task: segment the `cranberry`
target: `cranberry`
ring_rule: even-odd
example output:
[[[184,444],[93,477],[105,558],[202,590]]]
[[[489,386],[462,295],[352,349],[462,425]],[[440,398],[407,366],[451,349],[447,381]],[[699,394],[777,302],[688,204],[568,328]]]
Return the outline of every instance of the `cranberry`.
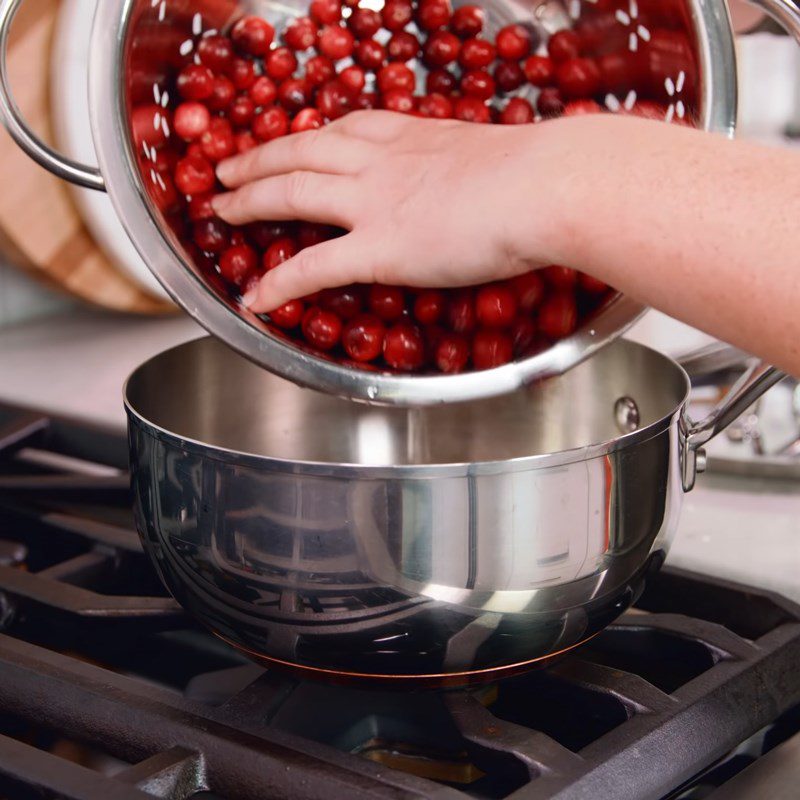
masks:
[[[529,32],[523,27],[517,24],[513,24],[504,27],[497,34],[495,42],[498,55],[500,58],[508,60],[519,60],[528,56],[531,48],[531,37]]]
[[[491,116],[489,108],[477,97],[459,97],[454,100],[454,109],[453,114],[455,118],[463,121],[481,123],[487,123],[491,121]]]
[[[493,45],[489,42],[485,40],[477,38],[473,38],[465,41],[462,46],[459,55],[459,63],[466,69],[475,69],[488,66],[494,61],[496,53]]]
[[[453,103],[446,97],[439,94],[430,94],[419,99],[418,110],[422,116],[440,119],[445,119],[453,117]]]
[[[380,356],[383,348],[385,333],[385,327],[382,321],[374,316],[365,314],[355,318],[346,325],[342,337],[342,344],[345,351],[352,360],[359,362],[371,362]]]
[[[193,222],[212,218],[216,215],[211,204],[214,195],[210,193],[194,196],[188,206],[187,213],[189,219]]]
[[[323,117],[329,120],[334,120],[342,116],[352,109],[354,98],[348,86],[340,80],[332,80],[321,87],[317,93],[316,102],[316,107]]]
[[[601,113],[603,109],[596,101],[589,99],[582,99],[570,102],[564,107],[563,114],[565,117],[578,116]]]
[[[186,152],[184,157],[192,159],[205,158],[203,153],[202,148],[199,142],[193,142],[187,147]],[[177,167],[177,161],[176,164]]]
[[[199,221],[194,224],[192,233],[194,242],[205,252],[217,254],[221,253],[229,246],[230,240],[230,233],[227,225],[219,219],[213,218]]]
[[[578,278],[578,282],[581,289],[592,294],[601,294],[607,291],[609,288],[607,284],[590,275],[582,273],[579,273]]]
[[[352,33],[346,28],[338,26],[325,26],[320,32],[318,42],[318,48],[321,54],[326,56],[334,61],[348,57],[353,53],[355,41]]]
[[[236,154],[236,145],[232,127],[229,121],[223,118],[216,118],[211,121],[210,129],[200,138],[200,143],[204,156],[213,163],[217,163]]]
[[[461,46],[460,40],[453,34],[447,31],[434,31],[423,46],[423,54],[426,64],[436,67],[442,67],[455,61],[458,57]]]
[[[419,322],[424,325],[432,325],[437,323],[444,313],[445,301],[444,295],[441,291],[433,290],[429,290],[423,292],[417,296],[414,305],[414,315]]]
[[[297,239],[300,249],[304,249],[315,245],[332,238],[331,233],[331,228],[325,225],[314,223],[302,223],[299,227],[297,234]],[[307,111],[319,114],[313,109],[307,109]]]
[[[304,108],[298,112],[297,116],[292,121],[290,127],[290,132],[295,133],[315,129],[322,127],[324,123],[323,117],[317,109],[313,108]]]
[[[445,69],[437,69],[429,72],[426,78],[426,91],[430,94],[450,95],[456,88],[457,82],[455,76]]]
[[[596,60],[600,71],[602,86],[604,91],[622,96],[632,89],[639,89],[642,82],[642,78],[640,66],[640,55],[626,50],[602,55]]]
[[[523,71],[517,62],[503,61],[496,66],[494,71],[493,76],[498,88],[503,92],[511,92],[519,88],[525,81],[525,76]]]
[[[161,176],[161,184],[157,181],[148,180],[146,185],[149,194],[156,207],[163,212],[173,211],[180,201],[178,194],[171,176],[169,174]]]
[[[466,366],[469,359],[470,351],[467,341],[461,336],[457,334],[444,334],[439,340],[435,348],[435,362],[440,371],[447,374],[456,374],[462,372]]]
[[[568,292],[558,292],[547,298],[539,310],[538,321],[540,331],[553,340],[563,338],[573,333],[577,326],[577,311],[573,295]]]
[[[348,26],[351,30],[357,39],[367,39],[372,37],[381,27],[381,17],[378,12],[368,8],[360,7],[356,7],[347,22]]]
[[[389,60],[406,62],[417,57],[420,49],[419,43],[414,35],[406,31],[398,31],[393,34],[387,45],[387,49]]]
[[[298,65],[297,60],[292,50],[286,47],[280,47],[269,52],[265,62],[265,68],[267,75],[275,81],[282,82],[293,75]]]
[[[201,62],[215,72],[223,72],[227,71],[234,56],[233,46],[231,40],[224,36],[218,35],[214,35],[200,39],[197,49],[197,53]]]
[[[365,110],[371,110],[379,107],[378,98],[377,93],[361,93],[354,101],[353,105],[354,109]]]
[[[340,0],[311,0],[309,11],[311,17],[320,25],[325,25],[336,24],[341,18],[341,4]]]
[[[494,368],[510,362],[513,356],[513,343],[511,337],[507,334],[497,330],[484,329],[478,331],[475,335],[472,346],[472,358],[474,366],[477,370]]]
[[[317,55],[310,58],[305,65],[305,79],[309,86],[314,88],[323,84],[334,77],[335,73],[335,68],[332,62],[326,57]]]
[[[540,87],[550,86],[554,84],[555,80],[555,67],[553,61],[548,56],[532,55],[527,58],[523,64],[523,70],[526,78],[533,86]]]
[[[461,91],[465,96],[476,97],[482,100],[487,100],[494,96],[495,90],[495,84],[494,80],[486,70],[480,69],[466,72],[461,79]]]
[[[399,113],[409,114],[415,111],[416,103],[414,95],[408,89],[392,89],[382,94],[382,107],[387,110]]]
[[[364,299],[361,287],[355,286],[333,289],[322,290],[318,301],[321,308],[336,314],[344,320],[352,319],[362,312]]]
[[[248,55],[257,57],[265,55],[269,49],[274,37],[274,28],[264,19],[254,16],[245,16],[236,23],[231,31],[231,38],[236,47],[242,52]]]
[[[250,274],[256,270],[258,261],[256,253],[252,248],[245,244],[240,244],[231,247],[224,251],[219,260],[219,269],[224,278],[235,285],[240,286]]]
[[[374,284],[370,286],[368,297],[368,307],[373,314],[386,321],[392,321],[400,318],[404,312],[405,302],[403,290],[398,287]]]
[[[476,314],[479,324],[488,327],[506,327],[512,323],[517,313],[517,301],[515,295],[509,287],[503,284],[492,284],[480,288],[477,293],[476,300]]]
[[[291,112],[296,112],[307,106],[310,101],[310,94],[306,82],[302,79],[290,78],[281,84],[278,91],[278,99],[281,105]]]
[[[448,0],[421,0],[417,12],[416,19],[420,28],[427,31],[432,31],[445,26],[450,22],[451,16],[451,9]]]
[[[642,53],[642,72],[643,81],[653,99],[666,102],[671,102],[669,91],[669,78],[673,83],[681,73],[685,74],[680,98],[686,103],[693,103],[696,92],[697,72],[693,50],[685,32],[657,29],[652,31],[650,41]]]
[[[266,107],[272,105],[277,98],[277,87],[272,79],[266,76],[261,76],[256,81],[251,88],[249,92],[251,98],[257,107]]]
[[[211,121],[210,113],[204,104],[197,102],[184,102],[175,109],[173,120],[173,127],[178,136],[187,141],[192,141],[201,137],[209,128]]]
[[[511,284],[521,310],[526,313],[530,313],[536,309],[541,303],[545,294],[545,286],[542,278],[538,271],[533,271],[513,277]]]
[[[234,100],[228,111],[228,116],[231,122],[234,126],[242,128],[250,125],[255,115],[256,105],[249,95],[241,95]]]
[[[295,51],[302,51],[306,50],[314,45],[316,41],[318,32],[317,24],[308,16],[296,18],[288,24],[283,34],[283,39],[286,45]]]
[[[235,86],[231,80],[223,76],[215,77],[212,94],[206,102],[209,109],[213,111],[223,111],[228,108],[235,98],[236,94]]]
[[[474,5],[466,5],[458,8],[454,11],[451,22],[451,28],[455,34],[462,38],[477,36],[482,30],[484,22],[484,11],[480,6]]]
[[[313,306],[306,311],[302,320],[302,332],[307,341],[313,346],[321,350],[326,351],[333,349],[339,343],[342,332],[342,322],[336,314]]]
[[[377,85],[380,92],[385,93],[393,89],[404,89],[413,92],[415,85],[415,76],[412,70],[404,64],[398,63],[390,63],[380,69],[377,75]]]
[[[537,341],[537,326],[535,322],[531,317],[525,316],[521,316],[514,321],[511,329],[511,333],[514,355],[518,357],[529,355]]]
[[[233,59],[228,70],[228,74],[236,89],[240,91],[249,89],[256,80],[256,74],[253,62],[239,57]]]
[[[253,125],[253,132],[257,139],[263,142],[269,141],[287,134],[289,131],[289,119],[288,115],[284,109],[280,107],[272,107],[259,114],[255,119]]]
[[[574,30],[567,29],[558,32],[552,35],[548,42],[548,53],[551,59],[556,62],[560,62],[579,57],[581,52],[581,41],[579,36]]]
[[[235,140],[237,153],[241,154],[253,149],[258,146],[258,142],[251,131],[243,131],[235,134]]]
[[[257,247],[263,250],[267,249],[276,239],[290,236],[291,231],[290,226],[286,223],[262,222],[251,223],[247,228],[248,236]]]
[[[292,300],[270,313],[270,318],[273,323],[283,329],[292,329],[297,327],[301,323],[305,309],[304,303],[300,300]]]
[[[562,97],[559,90],[553,87],[544,87],[541,91],[537,100],[537,109],[542,117],[556,117],[561,115],[564,110],[564,105]]]
[[[601,77],[599,68],[594,60],[585,58],[576,58],[562,62],[557,69],[557,81],[562,94],[567,99],[587,98],[598,93],[601,87]]]
[[[385,63],[387,55],[386,50],[383,45],[372,39],[368,39],[357,43],[354,54],[354,60],[365,69],[370,69],[377,70]]]
[[[425,349],[423,337],[418,329],[408,323],[400,323],[386,332],[383,348],[384,359],[389,366],[395,369],[406,371],[414,371],[423,365],[425,357]]]
[[[131,127],[134,140],[139,150],[145,142],[151,147],[157,147],[165,143],[167,139],[167,134],[164,129],[165,120],[169,131],[170,116],[168,111],[155,104],[148,104],[134,108],[131,115]]]
[[[411,21],[413,17],[413,10],[412,3],[408,0],[387,0],[381,12],[382,21],[385,28],[391,31],[403,30]]]
[[[467,334],[474,330],[476,322],[474,299],[473,294],[471,290],[461,290],[456,292],[451,296],[447,312],[447,321],[451,329],[457,333]]]
[[[354,95],[362,92],[365,86],[366,78],[364,71],[361,67],[353,65],[343,70],[339,76],[339,80],[347,86]]]
[[[556,288],[566,290],[573,289],[577,282],[577,272],[572,268],[560,266],[550,266],[542,269],[541,273],[545,280],[551,285]]]
[[[215,174],[213,166],[205,159],[201,157],[187,157],[180,160],[176,166],[174,179],[176,186],[181,193],[188,196],[205,193],[213,189],[215,185]]]
[[[268,272],[296,255],[298,251],[298,247],[293,239],[289,237],[283,236],[274,240],[267,248],[262,257],[262,267],[265,272]]]
[[[177,88],[182,97],[187,100],[198,101],[207,99],[212,94],[214,85],[214,75],[209,68],[201,64],[189,64],[179,74],[177,80]]]
[[[510,99],[502,111],[499,118],[501,124],[526,124],[534,122],[535,118],[534,110],[528,101],[523,98],[516,97]]]

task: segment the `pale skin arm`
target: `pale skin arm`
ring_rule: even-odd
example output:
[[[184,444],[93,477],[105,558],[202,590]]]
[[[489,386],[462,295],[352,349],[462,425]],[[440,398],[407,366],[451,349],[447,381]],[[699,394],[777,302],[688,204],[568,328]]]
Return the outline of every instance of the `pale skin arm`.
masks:
[[[217,200],[217,213],[234,224],[260,219],[304,219],[343,226],[349,234],[303,251],[265,276],[249,305],[260,313],[325,287],[373,281],[424,286],[468,285],[510,276],[544,264],[563,264],[588,272],[641,301],[764,358],[793,373],[800,374],[800,154],[739,142],[657,122],[605,115],[568,118],[531,126],[496,126],[419,119],[383,112],[358,112],[320,130],[283,138],[221,165],[219,178],[234,191]]]

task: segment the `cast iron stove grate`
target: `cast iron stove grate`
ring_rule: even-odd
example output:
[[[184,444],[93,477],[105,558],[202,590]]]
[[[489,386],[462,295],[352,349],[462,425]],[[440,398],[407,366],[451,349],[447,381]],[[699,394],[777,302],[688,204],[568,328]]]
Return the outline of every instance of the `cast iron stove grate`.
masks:
[[[118,434],[21,409],[0,408],[0,798],[55,796],[87,800],[208,797],[309,800],[313,798],[515,798],[519,800],[696,797],[697,776],[730,773],[743,758],[742,744],[757,735],[765,750],[798,729],[790,713],[800,700],[800,609],[782,598],[725,582],[668,569],[651,580],[637,607],[581,650],[552,667],[477,690],[406,693],[323,686],[294,680],[260,668],[192,624],[159,586],[141,551],[128,508],[125,440]]]

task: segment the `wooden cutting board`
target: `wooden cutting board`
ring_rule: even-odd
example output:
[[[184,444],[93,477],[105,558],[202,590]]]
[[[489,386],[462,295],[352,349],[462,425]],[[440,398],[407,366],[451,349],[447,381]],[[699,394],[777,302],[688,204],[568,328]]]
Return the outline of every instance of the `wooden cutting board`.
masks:
[[[0,195],[0,253],[4,258],[45,283],[97,306],[124,312],[142,314],[161,314],[175,312],[175,307],[146,292],[111,263],[94,241],[84,225],[65,184],[30,160],[16,145],[4,130],[0,127],[0,174],[3,180]],[[49,93],[50,47],[58,12],[58,0],[28,0],[22,7],[14,23],[8,57],[9,72],[18,106],[34,130],[52,144]]]

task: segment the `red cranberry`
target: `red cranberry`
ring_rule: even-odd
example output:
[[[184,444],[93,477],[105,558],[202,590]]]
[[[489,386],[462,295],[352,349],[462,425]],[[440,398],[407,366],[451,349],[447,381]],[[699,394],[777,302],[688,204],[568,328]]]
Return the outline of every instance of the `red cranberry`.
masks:
[[[477,293],[476,300],[476,314],[479,324],[488,327],[506,327],[512,323],[517,313],[517,301],[514,294],[510,288],[503,284],[492,284],[480,288]]]
[[[400,323],[386,332],[383,348],[383,355],[386,362],[392,368],[404,371],[414,371],[423,365],[425,357],[425,349],[423,337],[417,328],[406,323]]]
[[[391,89],[382,94],[382,107],[387,110],[408,114],[414,112],[416,103],[414,95],[408,89]]]
[[[513,356],[513,343],[511,337],[507,334],[497,330],[484,329],[478,331],[473,339],[472,352],[472,358],[475,369],[480,370],[494,368],[510,362]]]
[[[470,290],[461,290],[456,292],[451,296],[447,311],[447,321],[450,327],[454,332],[464,334],[472,332],[475,329],[476,319],[473,292]]]
[[[231,122],[234,126],[242,128],[250,125],[255,115],[256,105],[249,95],[241,95],[234,100],[228,111],[228,116]]]
[[[504,27],[497,33],[496,40],[496,48],[499,57],[506,60],[519,60],[528,56],[531,48],[531,37],[528,31],[520,25],[516,24],[512,24]]]
[[[266,76],[261,76],[256,81],[249,91],[250,96],[257,107],[266,107],[272,105],[277,98],[277,88],[273,80]]]
[[[336,314],[343,320],[352,319],[362,312],[364,299],[361,287],[357,286],[349,286],[341,288],[322,290],[318,301],[321,308]]]
[[[587,98],[598,93],[601,87],[601,77],[599,69],[594,60],[585,58],[577,58],[562,62],[557,69],[557,81],[562,94],[567,99]]]
[[[357,39],[367,39],[372,37],[381,27],[381,17],[378,12],[368,8],[362,7],[356,7],[348,20],[347,24]]]
[[[253,62],[239,57],[233,59],[228,70],[228,74],[236,89],[240,91],[249,89],[256,80],[256,74]]]
[[[287,223],[267,222],[256,222],[247,226],[247,232],[250,239],[258,248],[265,250],[277,239],[290,236],[290,227]]]
[[[342,116],[352,109],[354,99],[349,87],[340,80],[332,80],[321,87],[318,91],[316,99],[316,106],[323,117],[329,120],[334,120]]]
[[[192,233],[194,242],[205,252],[217,254],[221,253],[229,246],[230,240],[230,234],[228,226],[219,219],[213,218],[199,221],[194,224]]]
[[[165,129],[169,130],[170,116],[168,111],[155,104],[148,104],[134,108],[131,115],[131,129],[134,140],[139,150],[145,142],[151,147],[157,147],[164,144],[168,138]]]
[[[302,51],[306,50],[314,45],[317,39],[318,29],[316,23],[309,17],[300,17],[293,20],[286,28],[283,34],[283,39],[287,46],[296,51]]]
[[[564,107],[563,116],[567,117],[574,116],[580,116],[590,114],[602,113],[603,109],[596,101],[589,99],[582,99],[570,102]],[[664,119],[662,114],[661,119]]]
[[[571,268],[560,266],[550,266],[544,268],[540,271],[543,277],[549,284],[558,289],[570,290],[574,288],[577,282],[577,271]]]
[[[203,153],[202,148],[199,142],[193,142],[186,148],[185,158],[196,159],[200,158],[201,159],[205,158]],[[177,167],[177,161],[176,164]]]
[[[184,99],[194,101],[205,100],[212,94],[214,86],[214,75],[209,68],[201,64],[189,64],[179,74],[177,80],[178,91]]]
[[[434,31],[423,46],[423,54],[426,64],[435,67],[442,67],[455,61],[458,57],[461,46],[460,40],[453,34],[447,31]]]
[[[444,27],[450,22],[451,16],[451,9],[448,0],[421,0],[416,15],[417,22],[420,28],[427,31],[432,31]]]
[[[543,87],[553,85],[555,81],[555,67],[552,60],[548,56],[532,55],[527,58],[523,64],[523,70],[526,78],[532,85],[540,88]]]
[[[302,322],[302,332],[309,344],[321,350],[326,351],[333,349],[339,343],[342,332],[342,322],[336,314],[313,306],[305,312]]]
[[[280,83],[293,75],[298,65],[297,60],[292,50],[286,47],[280,47],[269,52],[265,62],[265,68],[267,75],[275,81]]]
[[[496,66],[493,75],[495,81],[499,90],[506,93],[511,92],[519,88],[525,81],[525,76],[522,69],[517,62],[503,61]]]
[[[355,41],[352,33],[346,28],[338,26],[325,26],[320,32],[318,42],[318,48],[321,54],[326,56],[334,61],[348,57],[353,53]]]
[[[428,94],[433,94],[450,95],[456,88],[457,82],[455,76],[445,69],[436,69],[429,72],[426,78],[426,90]]]
[[[264,111],[255,118],[253,125],[253,132],[257,139],[263,142],[269,141],[287,134],[289,131],[289,119],[288,115],[284,109],[280,107],[271,107]]]
[[[317,129],[323,126],[324,122],[323,117],[317,109],[313,108],[304,108],[298,112],[297,116],[292,121],[290,127],[290,132],[295,133],[310,130]]]
[[[301,223],[297,233],[297,241],[301,250],[315,245],[332,238],[330,227],[322,224],[312,223]],[[315,109],[306,109],[309,111],[318,114]]]
[[[640,53],[632,53],[626,50],[602,55],[598,58],[597,62],[600,72],[603,91],[622,96],[631,90],[638,90],[642,83],[642,77]]]
[[[283,329],[292,329],[297,327],[301,323],[305,309],[304,303],[300,300],[292,300],[270,313],[270,318],[273,323]]]
[[[564,110],[564,103],[559,90],[553,87],[544,87],[541,91],[537,100],[537,110],[542,117],[556,117],[561,115]]]
[[[494,60],[496,55],[494,46],[489,42],[485,40],[477,38],[473,38],[465,41],[462,46],[459,55],[459,63],[466,69],[476,69],[489,66]]]
[[[669,92],[670,81],[674,83],[682,72],[684,77],[680,97],[685,104],[693,104],[697,89],[697,71],[693,49],[684,31],[657,29],[652,31],[650,42],[641,52],[642,64],[642,82],[647,88],[652,99],[669,103],[671,99]]]
[[[366,79],[364,71],[360,66],[353,65],[343,70],[339,75],[339,80],[347,86],[354,95],[361,93],[365,87]]]
[[[276,239],[270,244],[264,253],[262,259],[262,267],[265,272],[268,272],[296,255],[298,251],[297,245],[293,239],[285,236]]]
[[[231,247],[224,251],[219,260],[219,269],[224,278],[235,285],[240,286],[250,274],[256,270],[258,261],[256,253],[252,248],[245,244],[239,244]]]
[[[424,325],[432,325],[437,323],[443,315],[445,306],[445,299],[444,295],[441,291],[433,290],[429,290],[423,292],[417,296],[414,305],[414,315],[419,322]]]
[[[184,102],[175,109],[173,120],[173,127],[178,136],[187,141],[192,141],[201,137],[209,128],[211,121],[210,113],[204,104],[197,102]]]
[[[578,282],[581,289],[592,294],[601,294],[607,291],[609,287],[607,284],[592,276],[584,273],[579,273]]]
[[[353,105],[354,109],[363,110],[370,110],[378,108],[378,97],[376,93],[361,93],[355,100]]]
[[[213,35],[200,40],[197,50],[198,55],[201,62],[215,72],[226,72],[234,56],[234,52],[231,40],[224,36],[218,35]]]
[[[391,31],[403,30],[411,21],[413,17],[413,8],[410,0],[387,0],[381,12],[382,21],[385,28]]]
[[[453,113],[455,118],[463,121],[481,123],[487,123],[491,121],[491,116],[489,108],[477,97],[459,97],[454,100]]]
[[[310,94],[306,82],[302,79],[298,79],[290,78],[281,84],[278,91],[278,97],[280,104],[290,112],[295,112],[300,110],[307,106],[310,101]]]
[[[396,61],[406,62],[417,57],[420,50],[419,42],[414,35],[406,31],[398,31],[393,34],[387,45],[387,49],[389,60]]]
[[[547,298],[539,310],[538,321],[539,327],[542,333],[554,340],[563,338],[573,333],[577,326],[577,311],[573,295],[568,292],[558,292]]]
[[[320,25],[327,25],[336,24],[341,18],[341,4],[340,0],[311,0],[309,11],[311,17]]]
[[[390,63],[380,69],[377,75],[377,85],[380,92],[385,93],[394,89],[404,89],[413,92],[415,85],[415,76],[412,70],[404,64],[398,63]]]
[[[451,22],[451,28],[455,34],[462,38],[472,37],[476,36],[482,31],[484,22],[484,11],[480,6],[474,5],[465,5],[458,8],[454,11]]]
[[[240,132],[235,135],[235,140],[237,153],[241,154],[253,149],[258,146],[258,142],[250,130]]]
[[[531,317],[525,316],[521,316],[514,321],[511,330],[511,335],[513,346],[513,354],[518,357],[530,355],[537,341],[537,334],[538,330],[535,322]]]
[[[247,55],[259,57],[266,54],[274,38],[274,28],[265,20],[259,17],[247,16],[239,20],[234,26],[231,32],[232,41],[239,50]]]
[[[470,351],[467,341],[461,336],[457,334],[444,334],[436,344],[435,353],[435,359],[436,365],[441,372],[448,374],[456,374],[462,372],[466,366],[469,359]]]
[[[535,118],[534,110],[528,101],[523,98],[516,97],[510,99],[502,111],[499,118],[501,124],[526,124],[534,122]]]
[[[216,215],[211,204],[214,195],[210,193],[194,196],[188,206],[187,213],[189,219],[193,222],[212,218]]]
[[[335,68],[332,61],[324,56],[314,56],[306,62],[305,69],[305,80],[313,87],[320,86],[333,78],[335,74]]]
[[[386,50],[381,44],[374,40],[368,39],[357,43],[354,54],[354,61],[365,69],[377,70],[385,63],[387,55]]]
[[[535,310],[541,303],[545,294],[545,286],[542,278],[538,271],[531,271],[514,277],[511,282],[516,297],[521,311],[529,314]]]
[[[231,80],[223,76],[215,77],[212,94],[206,102],[209,109],[213,111],[223,111],[228,108],[235,98],[236,94],[235,86]]]
[[[184,195],[191,196],[211,191],[215,185],[215,174],[213,166],[205,159],[201,157],[187,157],[180,160],[176,167],[174,179],[176,187]]]
[[[461,79],[461,91],[465,96],[476,97],[482,100],[488,100],[495,94],[495,82],[489,73],[485,70],[480,69],[466,72]]]
[[[548,53],[553,61],[560,62],[579,57],[581,52],[581,41],[579,36],[574,30],[566,29],[558,32],[552,35],[548,42]]]
[[[419,111],[422,116],[440,119],[447,119],[453,117],[453,103],[446,97],[439,94],[431,94],[420,98],[418,107]]]
[[[217,163],[236,154],[236,145],[232,127],[229,121],[223,118],[216,118],[211,121],[210,129],[201,137],[200,143],[204,156],[213,163]]]
[[[398,287],[374,284],[370,286],[368,297],[368,307],[373,314],[386,321],[392,321],[400,318],[404,312],[405,302],[403,290]]]
[[[374,316],[365,314],[355,318],[346,325],[342,337],[342,343],[345,351],[352,360],[359,362],[371,362],[380,356],[383,348],[385,333],[385,327],[382,321]]]

